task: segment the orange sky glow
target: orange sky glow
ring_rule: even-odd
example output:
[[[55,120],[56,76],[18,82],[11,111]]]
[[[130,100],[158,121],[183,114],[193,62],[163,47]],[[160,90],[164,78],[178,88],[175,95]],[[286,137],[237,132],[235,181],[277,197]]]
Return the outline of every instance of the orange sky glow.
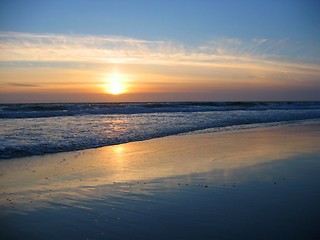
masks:
[[[111,101],[185,101],[202,100],[206,101],[247,100],[308,100],[315,97],[314,89],[319,88],[320,67],[312,62],[292,61],[280,56],[275,56],[259,50],[263,44],[277,50],[281,44],[284,48],[289,43],[262,39],[254,39],[248,42],[237,39],[224,39],[212,42],[207,42],[195,47],[191,47],[168,41],[147,41],[136,39],[107,36],[55,35],[43,35],[3,32],[1,36],[0,74],[1,80],[0,87],[0,102],[57,102],[62,101],[81,102],[92,101],[96,102]],[[296,91],[307,92],[296,99]]]

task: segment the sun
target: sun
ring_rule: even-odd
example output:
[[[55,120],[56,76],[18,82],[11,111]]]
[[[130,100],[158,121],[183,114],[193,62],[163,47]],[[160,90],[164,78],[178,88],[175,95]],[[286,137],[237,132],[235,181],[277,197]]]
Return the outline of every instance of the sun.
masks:
[[[124,93],[125,93],[126,89],[125,88],[125,84],[123,79],[119,74],[115,73],[113,74],[112,74],[107,83],[105,87],[106,92],[113,95],[118,95]]]

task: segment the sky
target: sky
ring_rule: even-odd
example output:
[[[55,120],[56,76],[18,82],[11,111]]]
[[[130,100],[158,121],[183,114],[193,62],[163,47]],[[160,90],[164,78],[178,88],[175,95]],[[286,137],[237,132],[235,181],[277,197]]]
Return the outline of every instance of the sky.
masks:
[[[315,0],[241,0],[163,0],[159,1],[145,0],[91,0],[51,0],[1,0],[0,5],[0,103],[46,102],[97,102],[140,101],[291,101],[320,100],[320,2]]]

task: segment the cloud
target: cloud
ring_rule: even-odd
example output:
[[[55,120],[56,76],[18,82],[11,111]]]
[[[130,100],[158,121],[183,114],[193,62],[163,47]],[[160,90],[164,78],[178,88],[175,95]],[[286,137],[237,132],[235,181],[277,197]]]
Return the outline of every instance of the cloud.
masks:
[[[134,64],[178,65],[210,67],[251,69],[278,72],[288,72],[302,74],[320,75],[319,58],[319,46],[313,49],[317,52],[312,51],[302,44],[297,49],[297,45],[291,44],[286,40],[273,41],[266,39],[253,39],[249,41],[245,41],[235,38],[224,38],[208,41],[198,46],[191,46],[169,41],[149,41],[124,37],[114,36],[70,35],[44,34],[37,34],[10,32],[0,32],[0,62],[17,62],[21,61],[36,62],[72,62]],[[295,52],[304,53],[294,55]]]
[[[151,54],[167,53],[176,47],[170,46],[171,43],[159,41],[147,41],[122,37],[110,36],[71,35],[57,35],[47,34],[41,35],[21,33],[2,32],[0,35],[1,53],[0,61],[69,61],[102,62],[132,62]]]
[[[40,85],[30,84],[26,84],[18,83],[10,82],[5,85],[7,85],[17,87],[40,87]]]

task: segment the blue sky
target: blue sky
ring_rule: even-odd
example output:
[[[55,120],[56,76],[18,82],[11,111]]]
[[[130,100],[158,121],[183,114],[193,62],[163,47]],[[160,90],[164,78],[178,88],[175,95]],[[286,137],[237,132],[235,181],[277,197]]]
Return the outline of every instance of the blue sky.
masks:
[[[0,101],[28,101],[27,97],[20,96],[36,95],[45,96],[49,94],[64,95],[86,95],[84,89],[91,89],[90,94],[97,95],[107,77],[116,71],[126,80],[127,96],[118,97],[115,101],[183,100],[320,100],[320,16],[320,1],[312,0],[211,0],[163,0],[159,1],[143,0],[104,0],[63,0],[48,1],[44,0],[31,0],[27,1],[7,0],[0,3],[0,97]],[[105,93],[97,101],[111,101]],[[166,94],[174,96],[181,94],[181,98],[166,98]],[[67,87],[65,81],[71,82]]]
[[[256,38],[289,39],[300,41],[320,41],[320,19],[319,15],[320,9],[320,1],[300,0],[270,0],[266,1],[256,0],[218,0],[214,1],[204,0],[197,1],[193,0],[164,0],[158,1],[146,0],[142,1],[126,0],[121,1],[117,0],[93,1],[85,0],[26,1],[9,0],[2,1],[0,10],[1,22],[1,31],[10,31],[40,33],[63,33],[120,35],[151,40],[166,39],[181,41],[201,41],[218,37]]]

